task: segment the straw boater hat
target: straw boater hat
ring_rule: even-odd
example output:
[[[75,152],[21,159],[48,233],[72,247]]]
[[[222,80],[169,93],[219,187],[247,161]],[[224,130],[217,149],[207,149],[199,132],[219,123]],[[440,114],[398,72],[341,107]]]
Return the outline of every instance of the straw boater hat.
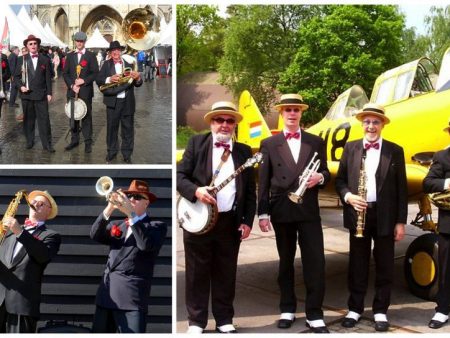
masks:
[[[155,195],[149,191],[149,187],[147,183],[147,182],[140,180],[133,180],[130,185],[128,189],[123,192],[126,194],[133,193],[147,196],[148,199],[150,203],[152,203],[157,199]]]
[[[449,122],[447,127],[442,130],[445,132],[449,132],[450,128],[450,120],[449,118]]]
[[[389,118],[385,115],[385,110],[383,106],[378,104],[372,103],[368,103],[363,106],[363,107],[355,116],[359,121],[363,121],[364,117],[368,115],[375,116],[383,120],[384,124],[386,124],[390,123],[390,122]]]
[[[51,206],[51,211],[49,217],[48,215],[48,219],[52,219],[56,216],[58,212],[58,208],[56,203],[52,196],[50,195],[48,191],[46,191],[34,190],[28,194],[28,198],[30,201],[34,199],[37,196],[42,196],[46,198],[49,202]]]
[[[41,39],[38,38],[33,35],[28,35],[27,39],[24,40],[23,43],[25,47],[29,41],[36,41],[39,46],[41,43]]]
[[[236,123],[238,123],[242,120],[243,116],[237,111],[236,107],[232,102],[224,101],[220,101],[215,103],[212,105],[211,111],[206,114],[205,113],[204,120],[205,122],[210,123],[212,118],[216,117],[215,116],[224,114],[233,116],[236,120]]]
[[[281,96],[280,101],[275,107],[276,108],[281,112],[281,108],[285,106],[299,106],[302,111],[308,110],[309,106],[309,105],[303,103],[303,99],[301,95],[297,94],[285,94]]]

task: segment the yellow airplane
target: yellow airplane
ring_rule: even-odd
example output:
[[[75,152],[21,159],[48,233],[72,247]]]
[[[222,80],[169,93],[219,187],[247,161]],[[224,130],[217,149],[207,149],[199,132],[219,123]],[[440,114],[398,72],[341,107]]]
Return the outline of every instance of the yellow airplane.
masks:
[[[376,80],[370,101],[384,106],[391,123],[383,129],[383,138],[394,141],[403,147],[405,154],[409,199],[419,203],[420,211],[411,224],[432,232],[420,236],[412,242],[407,251],[405,259],[405,276],[412,293],[424,299],[432,299],[437,291],[437,243],[436,226],[431,217],[431,208],[429,200],[422,190],[422,182],[428,170],[433,154],[449,145],[449,138],[441,131],[448,123],[450,115],[450,48],[445,52],[439,74],[433,63],[427,58],[421,58],[387,71],[379,76]],[[353,116],[369,101],[362,87],[354,85],[339,96],[322,120],[306,130],[323,138],[327,146],[328,167],[333,178],[336,174],[345,143],[363,137],[361,123]],[[269,129],[253,98],[248,91],[243,91],[239,101],[239,111],[245,116],[238,126],[237,137],[238,141],[250,145],[254,151],[258,151],[261,140],[283,129],[280,119],[277,130]],[[334,185],[332,181],[324,191],[335,195]]]

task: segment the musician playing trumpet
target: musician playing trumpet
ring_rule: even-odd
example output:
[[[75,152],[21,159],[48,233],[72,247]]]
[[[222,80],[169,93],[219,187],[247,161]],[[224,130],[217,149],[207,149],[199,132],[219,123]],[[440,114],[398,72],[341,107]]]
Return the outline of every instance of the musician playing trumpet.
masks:
[[[328,182],[330,176],[327,166],[324,141],[320,138],[301,130],[300,121],[303,113],[309,106],[303,102],[302,96],[297,94],[287,94],[281,96],[281,100],[276,106],[283,119],[285,127],[282,132],[262,141],[260,150],[263,155],[263,160],[259,170],[259,184],[258,205],[259,225],[262,232],[270,232],[272,223],[275,233],[279,260],[278,282],[280,290],[280,300],[279,307],[281,315],[276,327],[282,329],[289,329],[295,321],[295,314],[297,310],[297,300],[295,292],[294,261],[297,243],[299,243],[302,259],[304,280],[306,285],[306,302],[305,309],[307,326],[315,333],[328,333],[323,317],[322,304],[324,296],[325,282],[325,265],[323,236],[318,201],[318,190]],[[308,163],[313,164],[314,153],[317,153],[318,166],[311,175],[307,175],[306,188],[302,198],[302,203],[293,203],[288,195],[299,187],[299,178],[308,167]]]
[[[192,202],[200,201],[204,203],[217,204],[219,214],[215,225],[209,232],[199,235],[183,230],[186,270],[186,303],[189,324],[188,333],[201,333],[207,327],[209,298],[211,293],[212,312],[216,323],[216,331],[223,333],[237,333],[233,324],[236,275],[238,254],[241,241],[249,236],[254,218],[256,207],[255,184],[253,168],[249,168],[220,191],[214,197],[208,188],[225,180],[252,155],[250,146],[231,141],[238,122],[242,120],[242,115],[231,102],[221,101],[213,104],[211,111],[204,115],[204,120],[210,127],[210,133],[193,136],[189,141],[181,161],[177,168],[177,189],[182,196]]]
[[[109,245],[110,250],[104,274],[98,289],[96,299],[96,308],[92,332],[97,333],[146,333],[146,316],[148,309],[148,303],[155,260],[166,236],[167,228],[165,223],[152,220],[147,213],[147,207],[156,200],[156,196],[150,191],[148,183],[141,180],[133,180],[127,190],[119,190],[108,195],[108,204],[93,224],[90,235],[92,239],[102,244]],[[109,221],[114,209],[119,211],[127,217],[121,220]]]
[[[407,213],[407,188],[404,153],[400,146],[381,137],[382,130],[390,121],[386,114],[383,106],[369,102],[358,113],[356,117],[362,124],[364,138],[347,143],[344,148],[336,178],[336,189],[343,204],[344,212],[344,225],[349,231],[350,246],[348,276],[348,286],[350,294],[348,300],[348,312],[341,325],[350,329],[357,324],[364,310],[364,298],[367,290],[369,273],[372,240],[374,244],[373,254],[375,261],[375,293],[372,305],[376,331],[388,331],[389,323],[386,315],[390,302],[390,298],[394,269],[394,243],[404,238]],[[362,237],[355,237],[358,218],[365,211],[365,220],[363,226]],[[361,180],[361,172],[365,172],[366,179]],[[366,199],[360,192],[365,191]]]
[[[107,147],[106,163],[111,163],[116,157],[119,150],[118,131],[121,126],[121,150],[124,162],[130,164],[134,146],[134,122],[135,104],[134,87],[140,87],[143,82],[141,78],[140,73],[135,70],[136,65],[129,63],[125,57],[122,57],[122,51],[126,48],[117,41],[112,41],[108,50],[112,58],[104,62],[98,74],[96,81],[99,87],[108,84],[117,83],[118,85],[112,91],[103,91],[104,97],[103,101],[106,106],[107,124],[107,133],[106,137]],[[124,77],[128,77],[130,81],[123,83],[121,81]]]

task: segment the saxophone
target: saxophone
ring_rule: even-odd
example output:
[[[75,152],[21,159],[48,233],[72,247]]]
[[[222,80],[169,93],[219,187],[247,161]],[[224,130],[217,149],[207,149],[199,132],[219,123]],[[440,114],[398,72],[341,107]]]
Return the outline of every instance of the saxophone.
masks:
[[[361,161],[360,171],[358,185],[358,195],[365,200],[367,199],[367,177],[365,167],[366,152],[364,149]],[[359,238],[363,238],[363,233],[365,226],[366,210],[357,212],[357,223],[355,237]]]
[[[4,224],[5,217],[14,217],[17,211],[19,205],[22,198],[25,197],[26,200],[29,205],[27,194],[25,190],[19,190],[15,195],[15,196],[10,203],[0,223],[0,245],[2,244],[5,238],[8,229]]]

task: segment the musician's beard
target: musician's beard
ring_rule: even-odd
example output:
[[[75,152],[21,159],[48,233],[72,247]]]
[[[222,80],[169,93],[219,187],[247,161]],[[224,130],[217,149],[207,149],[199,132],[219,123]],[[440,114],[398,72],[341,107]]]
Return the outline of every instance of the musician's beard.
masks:
[[[231,137],[231,133],[222,133],[218,132],[216,135],[216,138],[218,142],[222,142],[227,143],[230,141]]]

